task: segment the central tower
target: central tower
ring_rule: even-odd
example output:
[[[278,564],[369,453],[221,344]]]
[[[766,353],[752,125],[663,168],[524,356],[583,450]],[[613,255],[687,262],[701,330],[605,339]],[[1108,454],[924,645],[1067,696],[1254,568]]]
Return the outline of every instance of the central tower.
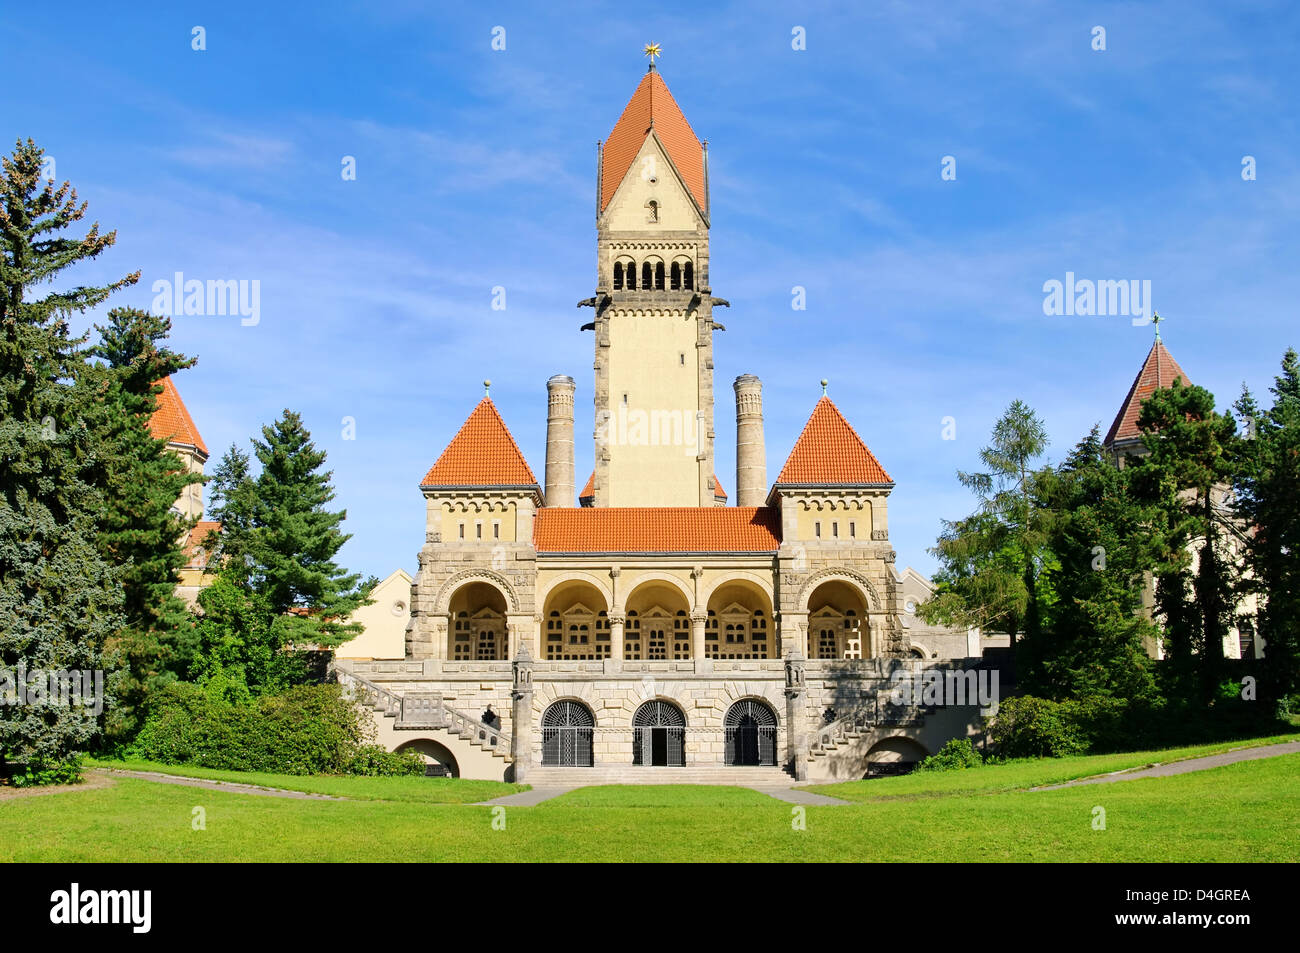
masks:
[[[697,138],[652,62],[607,140],[598,146],[597,195],[597,280],[595,297],[581,303],[595,307],[595,360],[595,460],[593,492],[594,506],[714,506],[721,497],[714,474],[713,330],[712,308],[727,302],[711,297],[709,278],[709,208],[707,146]]]

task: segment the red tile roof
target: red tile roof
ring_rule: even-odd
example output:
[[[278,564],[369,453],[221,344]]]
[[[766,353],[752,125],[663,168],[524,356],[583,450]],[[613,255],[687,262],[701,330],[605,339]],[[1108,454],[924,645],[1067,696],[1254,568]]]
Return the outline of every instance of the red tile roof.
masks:
[[[186,568],[205,569],[211,558],[218,539],[209,536],[219,536],[222,524],[217,521],[204,521],[200,520],[187,534],[182,544],[182,549],[186,557]]]
[[[579,500],[585,500],[594,498],[594,470],[588,479],[579,495]],[[714,473],[715,489],[714,499],[727,499],[728,497],[719,480]]]
[[[157,397],[156,409],[149,422],[150,431],[155,439],[163,439],[169,442],[196,447],[206,458],[208,451],[171,377],[167,377],[159,382],[162,386],[162,391]]]
[[[537,481],[509,431],[490,398],[484,396],[421,482],[421,486],[537,486]]]
[[[1184,385],[1190,385],[1190,381],[1160,340],[1156,339],[1130,389],[1104,441],[1105,446],[1109,446],[1118,441],[1140,438],[1141,434],[1137,424],[1142,402],[1157,389],[1170,387],[1175,379],[1180,378]]]
[[[790,454],[776,482],[780,484],[853,485],[870,484],[888,484],[894,482],[831,400],[824,395],[819,401]]]
[[[537,511],[534,522],[534,544],[538,552],[567,553],[664,553],[775,552],[780,546],[780,520],[778,511],[763,507],[590,507],[586,508],[544,508]]]
[[[600,187],[600,208],[603,212],[632,164],[652,126],[685,184],[702,210],[708,215],[704,183],[703,148],[657,70],[651,70],[644,76],[604,145],[602,153],[602,173]]]

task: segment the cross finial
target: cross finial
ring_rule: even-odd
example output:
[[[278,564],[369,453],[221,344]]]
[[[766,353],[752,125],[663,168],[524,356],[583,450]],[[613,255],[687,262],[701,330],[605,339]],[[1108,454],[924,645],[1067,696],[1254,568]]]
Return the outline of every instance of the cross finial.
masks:
[[[490,389],[491,383],[490,379],[486,379],[482,382],[485,389],[485,397],[490,397]]]
[[[1155,327],[1155,338],[1157,342],[1161,340],[1159,325],[1164,319],[1160,316],[1158,312],[1153,312],[1152,322]]]
[[[824,378],[820,381],[823,391],[823,396],[827,396],[828,380]]]
[[[661,46],[657,43],[647,43],[643,49],[643,54],[650,58],[650,64],[648,68],[651,71],[655,69],[655,58],[661,55]]]

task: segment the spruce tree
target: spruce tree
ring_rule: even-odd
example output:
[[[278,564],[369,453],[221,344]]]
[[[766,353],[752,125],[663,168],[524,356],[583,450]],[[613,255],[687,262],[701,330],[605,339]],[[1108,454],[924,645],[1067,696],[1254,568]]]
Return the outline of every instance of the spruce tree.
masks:
[[[369,586],[358,585],[359,575],[345,572],[334,559],[350,536],[339,529],[347,511],[326,508],[335,497],[330,472],[321,470],[327,455],[315,447],[299,415],[287,409],[273,425],[262,427],[262,439],[251,441],[260,470],[254,475],[249,456],[232,446],[218,466],[212,483],[213,517],[222,523],[219,576],[216,584],[199,596],[204,615],[198,629],[202,645],[192,669],[193,678],[231,697],[238,695],[240,680],[254,695],[278,691],[302,677],[302,670],[289,648],[333,647],[358,635],[362,626],[347,619],[354,610],[368,603]]]
[[[101,337],[93,353],[104,361],[90,376],[100,394],[96,424],[101,436],[98,480],[106,489],[99,539],[102,553],[119,568],[124,598],[125,625],[109,647],[108,659],[114,670],[115,707],[106,722],[106,734],[116,741],[130,736],[139,726],[140,711],[147,695],[183,673],[188,664],[194,619],[175,591],[185,559],[180,542],[194,522],[181,517],[174,505],[186,488],[203,480],[201,475],[188,472],[181,458],[149,430],[162,379],[196,362],[166,347],[171,319],[132,308],[110,310],[107,325],[95,327]]]
[[[1237,403],[1237,410],[1248,422],[1247,439],[1243,441],[1243,469],[1237,506],[1244,525],[1251,527],[1248,546],[1250,574],[1244,586],[1258,596],[1257,629],[1263,656],[1251,666],[1259,672],[1258,699],[1284,714],[1293,696],[1300,691],[1300,630],[1295,622],[1300,616],[1300,359],[1294,349],[1288,349],[1281,362],[1281,371],[1271,388],[1274,403],[1268,411],[1260,410],[1248,391]]]
[[[1116,468],[1106,458],[1097,426],[1079,442],[1051,479],[1044,480],[1046,502],[1053,513],[1047,543],[1054,555],[1047,573],[1056,604],[1039,646],[1033,646],[1022,672],[1021,683],[1028,692],[1057,700],[1093,696],[1130,699],[1151,698],[1155,689],[1144,641],[1158,637],[1154,624],[1140,613],[1144,571],[1149,564],[1149,509],[1133,496],[1129,483],[1132,470]]]
[[[1203,388],[1176,380],[1171,388],[1158,389],[1143,402],[1138,421],[1147,453],[1134,461],[1134,479],[1145,499],[1154,504],[1157,518],[1152,525],[1159,580],[1156,590],[1157,608],[1163,619],[1175,676],[1184,682],[1180,690],[1187,699],[1197,695],[1204,706],[1213,702],[1225,674],[1223,642],[1233,622],[1239,567],[1232,556],[1240,527],[1226,501],[1237,476],[1239,454],[1234,418],[1214,412],[1214,396]],[[1191,684],[1193,669],[1198,673],[1199,689]]]
[[[87,418],[93,415],[94,394],[87,384],[86,337],[72,337],[68,317],[104,301],[114,290],[138,280],[138,273],[108,285],[60,290],[42,288],[76,263],[96,257],[115,242],[115,232],[101,235],[96,223],[83,235],[67,234],[86,214],[69,183],[42,182],[43,152],[30,139],[2,161],[0,176],[0,667],[12,676],[20,663],[29,671],[100,670],[102,650],[121,625],[121,600],[116,571],[97,545],[97,520],[105,498],[94,477],[101,448]],[[0,774],[24,765],[26,776],[41,780],[67,775],[100,726],[90,707],[49,704],[0,704]]]

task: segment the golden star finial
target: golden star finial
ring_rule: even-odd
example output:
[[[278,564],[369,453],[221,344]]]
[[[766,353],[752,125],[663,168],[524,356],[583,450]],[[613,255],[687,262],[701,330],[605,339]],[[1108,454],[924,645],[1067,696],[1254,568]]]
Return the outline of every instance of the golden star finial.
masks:
[[[647,43],[643,49],[643,53],[650,58],[650,69],[654,69],[655,58],[662,55],[659,43]]]

